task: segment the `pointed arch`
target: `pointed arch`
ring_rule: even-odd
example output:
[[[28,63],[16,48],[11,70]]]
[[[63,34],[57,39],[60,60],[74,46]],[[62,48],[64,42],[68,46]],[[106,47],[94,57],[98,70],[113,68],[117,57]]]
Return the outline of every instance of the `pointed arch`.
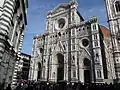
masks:
[[[84,68],[84,82],[86,83],[90,83],[91,81],[91,63],[90,59],[86,58],[84,58],[83,62],[85,70]]]

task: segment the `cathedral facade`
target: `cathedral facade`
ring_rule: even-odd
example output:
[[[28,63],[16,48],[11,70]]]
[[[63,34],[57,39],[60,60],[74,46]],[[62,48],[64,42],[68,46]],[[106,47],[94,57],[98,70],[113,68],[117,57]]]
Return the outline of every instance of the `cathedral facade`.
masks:
[[[104,45],[103,38],[100,30],[101,30],[97,17],[94,17],[87,21],[85,21],[78,11],[77,8],[77,2],[74,0],[70,1],[72,2],[66,3],[62,3],[52,10],[48,12],[47,18],[46,33],[42,35],[37,35],[34,37],[33,44],[33,50],[29,75],[29,79],[33,80],[37,80],[53,82],[65,81],[72,82],[80,81],[83,82],[103,82],[109,78],[109,79],[113,80],[114,74],[113,72],[111,76],[111,73],[113,71],[113,64],[110,68],[112,69],[108,70],[108,62],[107,62],[105,54],[107,54],[105,50],[106,49],[103,49]]]

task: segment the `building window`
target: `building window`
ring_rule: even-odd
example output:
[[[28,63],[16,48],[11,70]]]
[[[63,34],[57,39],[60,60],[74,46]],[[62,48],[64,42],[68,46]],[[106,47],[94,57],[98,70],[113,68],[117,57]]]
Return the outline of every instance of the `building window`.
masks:
[[[86,47],[90,44],[89,43],[88,39],[83,39],[82,41],[82,45],[85,47]]]
[[[94,40],[97,40],[97,34],[94,35]]]
[[[49,52],[51,55],[51,48],[49,48]]]
[[[120,73],[118,73],[118,77],[120,77]]]
[[[9,36],[10,40],[11,40],[13,32],[13,28],[12,25],[11,25],[9,33]]]
[[[84,26],[83,29],[84,30],[85,30]]]
[[[16,0],[16,8],[17,10],[20,6],[20,1],[18,0]]]
[[[60,29],[62,29],[65,25],[65,19],[62,18],[58,20],[58,24]]]
[[[75,50],[75,44],[72,44],[72,50]]]
[[[98,41],[95,41],[94,43],[96,48],[98,45]]]
[[[20,14],[19,20],[21,21],[23,17],[22,18],[22,14]]]
[[[93,30],[96,30],[96,24],[93,25]]]
[[[115,4],[116,12],[120,12],[120,1],[116,1]]]
[[[73,55],[72,57],[72,63],[76,62],[75,61],[75,57]]]
[[[87,29],[90,29],[90,27],[87,27]]]
[[[72,44],[75,44],[75,39],[73,37],[72,42]]]
[[[44,49],[44,55],[46,55],[47,51],[47,49]]]
[[[99,56],[97,52],[96,55],[97,59]]]
[[[55,78],[55,73],[54,71],[52,77]]]
[[[75,30],[73,28],[72,32],[72,36],[76,35],[75,34]]]
[[[75,39],[73,37],[72,42],[72,50],[76,49],[75,48]]]
[[[66,49],[65,45],[64,44],[63,47],[65,51]]]
[[[99,56],[97,52],[96,54],[96,61],[100,60],[99,59]]]
[[[72,12],[72,21],[74,21],[74,12]]]
[[[76,77],[76,72],[77,71],[73,70],[73,77]]]
[[[103,77],[101,75],[101,70],[97,70],[97,77],[99,78]]]
[[[45,67],[43,67],[43,78],[45,78]]]
[[[18,33],[16,31],[13,39],[13,46],[15,47],[18,36]]]
[[[43,53],[43,48],[40,48],[40,53]]]
[[[45,58],[44,60],[44,64],[46,62]]]
[[[58,36],[61,37],[61,33],[59,31]]]

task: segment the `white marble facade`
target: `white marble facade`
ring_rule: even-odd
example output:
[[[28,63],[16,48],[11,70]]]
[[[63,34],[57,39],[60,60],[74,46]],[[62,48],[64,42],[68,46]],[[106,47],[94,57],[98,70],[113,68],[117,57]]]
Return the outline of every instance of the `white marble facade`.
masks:
[[[29,75],[29,79],[33,80],[37,80],[53,82],[63,81],[78,82],[76,81],[87,82],[104,82],[104,74],[102,54],[101,47],[102,49],[100,42],[101,44],[100,30],[97,17],[94,17],[87,21],[84,21],[83,17],[80,14],[77,9],[77,5],[78,5],[76,0],[73,0],[68,3],[62,3],[52,10],[48,12],[46,26],[46,33],[42,35],[36,35],[33,40],[33,45],[30,71]]]

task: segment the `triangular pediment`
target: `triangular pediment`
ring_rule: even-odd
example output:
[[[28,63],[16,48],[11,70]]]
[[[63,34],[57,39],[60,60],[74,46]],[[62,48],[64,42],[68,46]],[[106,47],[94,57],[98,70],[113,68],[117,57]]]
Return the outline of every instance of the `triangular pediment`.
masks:
[[[53,12],[51,13],[55,13],[63,11],[69,8],[69,3],[63,3],[59,5],[51,11]]]

